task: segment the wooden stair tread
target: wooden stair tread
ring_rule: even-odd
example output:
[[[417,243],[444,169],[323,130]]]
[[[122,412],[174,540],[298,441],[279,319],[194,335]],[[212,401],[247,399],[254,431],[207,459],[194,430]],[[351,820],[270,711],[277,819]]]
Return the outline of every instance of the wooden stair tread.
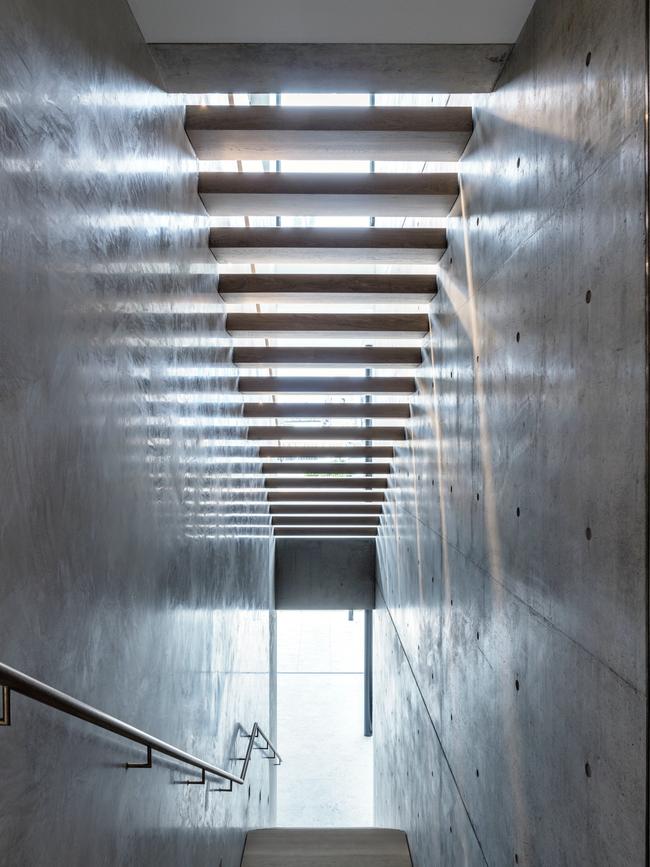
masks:
[[[391,463],[355,462],[338,462],[334,463],[298,461],[279,461],[274,463],[267,462],[262,464],[262,473],[266,475],[279,474],[286,475],[294,473],[306,474],[311,473],[342,475],[351,474],[391,474]]]
[[[426,336],[429,330],[429,320],[427,314],[365,314],[269,313],[228,313],[226,319],[226,329],[232,336],[288,336],[293,337],[305,333],[312,337],[338,335],[358,337],[367,336],[382,336],[395,337],[400,335],[418,338]]]
[[[397,427],[381,427],[377,426],[359,427],[308,426],[279,425],[275,426],[260,426],[248,427],[248,440],[268,440],[272,441],[289,440],[303,441],[308,440],[366,441],[380,440],[389,442],[406,440],[406,434],[403,428]]]
[[[215,216],[247,215],[328,216],[448,216],[459,193],[458,178],[455,173],[352,173],[222,172],[210,172],[199,174],[199,193],[209,214]]]
[[[203,195],[224,193],[237,194],[261,193],[270,195],[303,193],[307,195],[331,193],[337,195],[355,194],[426,195],[457,195],[459,190],[458,175],[454,173],[427,173],[421,172],[385,173],[276,172],[200,172],[198,192]]]
[[[345,404],[341,403],[323,404],[308,403],[300,404],[274,403],[245,403],[243,417],[248,418],[291,418],[295,419],[362,418],[395,418],[408,419],[410,415],[410,408],[408,404],[402,403],[351,403]]]
[[[335,517],[348,515],[359,516],[370,516],[374,517],[381,516],[383,507],[379,505],[370,503],[365,505],[348,505],[342,504],[338,506],[334,505],[294,505],[270,504],[269,508],[271,516],[300,516]]]
[[[381,263],[433,264],[439,261],[447,246],[446,230],[430,228],[349,228],[342,229],[303,227],[295,228],[283,227],[259,228],[217,227],[210,230],[209,245],[217,261],[221,263],[261,263],[304,262],[343,263],[351,261]]]
[[[188,105],[186,109],[186,130],[203,130],[222,129],[263,130],[352,131],[364,130],[398,132],[411,131],[439,132],[460,131],[472,134],[472,113],[469,107],[400,106],[396,107],[303,107],[281,106],[198,106]]]
[[[352,535],[373,537],[377,535],[377,528],[373,527],[342,527],[273,527],[273,534],[276,536],[348,536]],[[344,864],[350,863],[359,864],[367,863],[373,867],[378,863],[373,856],[373,860],[368,862],[356,860],[352,862],[345,861]],[[341,863],[338,859],[333,861],[316,861],[315,864],[332,864],[337,866]],[[277,862],[283,866],[292,863],[294,863],[283,858],[282,862]],[[302,866],[312,862],[301,860],[294,862]]]
[[[352,503],[356,504],[383,503],[385,498],[384,491],[325,491],[321,490],[307,491],[295,491],[267,490],[266,496],[269,503],[302,503],[306,502],[317,504],[326,502],[331,503]]]
[[[244,302],[273,303],[301,301],[348,303],[390,301],[394,300],[420,302],[429,302],[437,293],[436,277],[432,275],[374,275],[352,274],[223,274],[219,278],[218,291],[226,302],[240,303]]]
[[[334,446],[326,443],[313,446],[309,445],[286,446],[262,446],[258,448],[259,457],[264,459],[275,458],[335,458],[358,459],[366,458],[377,459],[387,459],[392,460],[394,456],[394,450],[392,446]]]
[[[369,395],[373,394],[394,395],[414,394],[416,390],[415,378],[411,377],[386,376],[382,377],[343,377],[337,376],[315,377],[301,376],[297,377],[281,376],[240,376],[238,382],[240,394],[348,394]]]
[[[314,476],[267,476],[264,480],[265,488],[276,488],[289,489],[294,488],[357,489],[361,490],[384,489],[388,488],[388,479],[384,477],[364,477],[360,476],[354,477],[330,476],[326,477]]]
[[[274,368],[291,366],[306,367],[349,367],[382,368],[418,367],[423,362],[420,347],[256,347],[238,346],[233,349],[233,363],[240,367]]]
[[[472,132],[472,111],[466,107],[379,107],[307,108],[276,106],[190,106],[186,108],[185,129],[199,159],[338,159],[457,160],[462,153]]]
[[[313,515],[293,516],[273,515],[271,522],[272,526],[328,526],[332,527],[337,526],[379,526],[380,522],[380,515],[338,516],[323,516]]]

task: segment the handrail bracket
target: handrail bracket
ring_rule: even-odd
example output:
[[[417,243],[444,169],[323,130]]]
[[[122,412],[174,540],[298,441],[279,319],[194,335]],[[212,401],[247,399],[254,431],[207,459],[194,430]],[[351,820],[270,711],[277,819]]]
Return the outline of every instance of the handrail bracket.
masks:
[[[210,791],[232,792],[234,783],[243,786],[254,748],[273,754],[262,756],[281,764],[281,758],[258,724],[254,723],[250,735],[245,732],[242,736],[248,738],[248,743],[243,763],[240,775],[236,775],[168,743],[107,714],[23,673],[0,662],[1,717],[0,726],[11,726],[11,695],[12,691],[125,738],[146,749],[146,762],[128,762],[123,766],[127,769],[152,769],[153,752],[167,756],[183,764],[188,765],[201,772],[200,779],[186,779],[178,782],[187,785],[206,785],[206,773],[227,783],[227,788],[215,788]],[[259,738],[265,743],[264,747],[254,743]]]
[[[2,715],[0,718],[0,726],[11,726],[11,701],[10,697],[11,691],[9,687],[2,685]]]
[[[152,768],[152,750],[151,746],[147,746],[147,761],[144,763],[126,763],[125,766],[127,769],[132,768]]]

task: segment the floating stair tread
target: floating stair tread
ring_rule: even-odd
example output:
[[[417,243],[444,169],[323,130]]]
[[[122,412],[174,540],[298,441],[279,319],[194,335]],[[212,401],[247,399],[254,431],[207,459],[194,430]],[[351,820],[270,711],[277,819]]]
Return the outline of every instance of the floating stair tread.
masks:
[[[371,441],[375,440],[391,442],[396,441],[404,441],[406,437],[405,429],[398,427],[380,427],[376,426],[362,427],[306,426],[278,425],[276,426],[254,426],[248,428],[247,435],[249,440],[265,440],[270,441],[293,440],[297,441],[310,440],[333,440],[345,442],[352,441]]]
[[[320,477],[316,476],[291,477],[281,476],[269,476],[264,479],[266,488],[297,489],[307,488],[344,489],[357,489],[361,490],[384,489],[388,488],[388,480],[384,477],[363,477],[359,476],[350,478],[339,476]]]
[[[229,247],[249,248],[253,247],[272,248],[294,247],[317,248],[379,248],[430,249],[445,250],[447,242],[445,229],[433,228],[370,228],[360,227],[346,228],[296,227],[253,227],[249,228],[229,227],[212,227],[209,242],[212,248]]]
[[[243,414],[245,418],[282,418],[305,419],[350,418],[366,419],[375,418],[384,419],[393,418],[408,419],[410,415],[410,406],[405,403],[339,403],[325,404],[307,403],[301,404],[279,403],[245,403]]]
[[[377,504],[355,505],[292,505],[271,504],[269,508],[271,516],[300,516],[303,520],[305,516],[325,516],[336,517],[349,515],[356,516],[370,516],[374,517],[381,516],[383,507]]]
[[[291,446],[259,446],[259,457],[263,459],[276,458],[329,458],[360,459],[364,458],[375,459],[385,459],[392,460],[394,456],[394,449],[390,446],[333,446],[326,443],[314,446],[305,445]]]
[[[380,522],[380,515],[334,516],[302,515],[303,516],[279,515],[273,515],[271,522],[273,526],[327,526],[331,527],[336,526],[379,526]]]
[[[420,366],[422,362],[421,348],[417,347],[280,347],[273,347],[235,347],[233,353],[233,363],[240,367],[272,368],[289,366],[332,367],[395,368]]]
[[[297,461],[279,461],[275,463],[263,463],[261,472],[265,475],[281,474],[286,475],[296,473],[303,474],[314,473],[332,475],[366,474],[385,475],[391,473],[391,463],[334,462],[336,463]]]
[[[295,337],[305,333],[312,337],[319,336],[342,336],[355,337],[374,336],[423,338],[429,332],[429,320],[427,314],[328,314],[306,313],[295,314],[285,313],[228,313],[226,319],[226,329],[233,336],[282,336]]]
[[[373,394],[392,395],[414,394],[416,390],[415,378],[411,377],[386,376],[380,377],[346,377],[332,376],[322,377],[240,376],[238,382],[240,394],[348,394],[369,395]]]
[[[402,160],[458,160],[472,133],[472,111],[466,107],[363,107],[311,108],[276,106],[190,106],[186,110],[185,129],[199,159],[369,159]]]
[[[226,302],[237,303],[252,302],[256,303],[309,302],[320,303],[330,301],[342,303],[410,301],[420,303],[432,301],[438,291],[435,275],[297,274],[223,274],[219,278],[218,291]]]
[[[249,832],[246,839],[242,867],[412,867],[407,839],[404,832],[380,828],[356,829],[285,829],[279,828]],[[290,535],[283,530],[277,535]],[[373,529],[367,535],[375,535]]]
[[[217,227],[210,230],[209,245],[219,263],[247,263],[316,262],[343,263],[351,261],[381,263],[432,264],[438,262],[447,246],[446,230],[433,228],[295,228],[283,227],[259,228]]]
[[[448,215],[459,193],[458,176],[453,173],[332,173],[210,172],[199,174],[199,192],[208,213],[214,216],[248,215],[329,216],[422,216],[439,217]]]
[[[316,504],[325,502],[346,504],[351,503],[357,504],[384,503],[384,491],[324,491],[320,490],[308,491],[287,491],[267,490],[266,496],[269,503],[312,503]]]
[[[273,527],[273,533],[277,536],[366,536],[373,537],[377,535],[377,528],[373,527]],[[300,867],[311,864],[336,867],[340,864],[368,865],[374,867],[378,864],[383,864],[383,861],[377,861],[373,855],[372,860],[359,859],[352,861],[341,861],[337,855],[335,860],[322,860],[314,861],[301,859],[296,861],[284,858],[279,861],[271,862],[282,867],[293,864],[300,865]]]

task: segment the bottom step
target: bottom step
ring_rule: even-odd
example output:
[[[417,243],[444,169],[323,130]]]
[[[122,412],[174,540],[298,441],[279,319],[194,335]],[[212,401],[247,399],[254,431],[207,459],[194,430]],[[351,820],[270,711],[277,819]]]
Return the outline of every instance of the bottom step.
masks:
[[[242,867],[412,867],[406,835],[403,831],[382,828],[318,829],[273,828],[251,831],[247,835],[242,863]]]

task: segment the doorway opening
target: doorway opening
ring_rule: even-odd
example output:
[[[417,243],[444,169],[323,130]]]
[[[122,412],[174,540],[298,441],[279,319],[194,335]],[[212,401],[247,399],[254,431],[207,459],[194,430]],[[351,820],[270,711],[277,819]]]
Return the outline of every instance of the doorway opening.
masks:
[[[373,750],[371,734],[371,673],[367,666],[371,653],[371,611],[296,611],[282,610],[277,612],[278,668],[278,741],[282,743],[283,773],[278,775],[277,824],[284,827],[367,827],[373,825]]]

